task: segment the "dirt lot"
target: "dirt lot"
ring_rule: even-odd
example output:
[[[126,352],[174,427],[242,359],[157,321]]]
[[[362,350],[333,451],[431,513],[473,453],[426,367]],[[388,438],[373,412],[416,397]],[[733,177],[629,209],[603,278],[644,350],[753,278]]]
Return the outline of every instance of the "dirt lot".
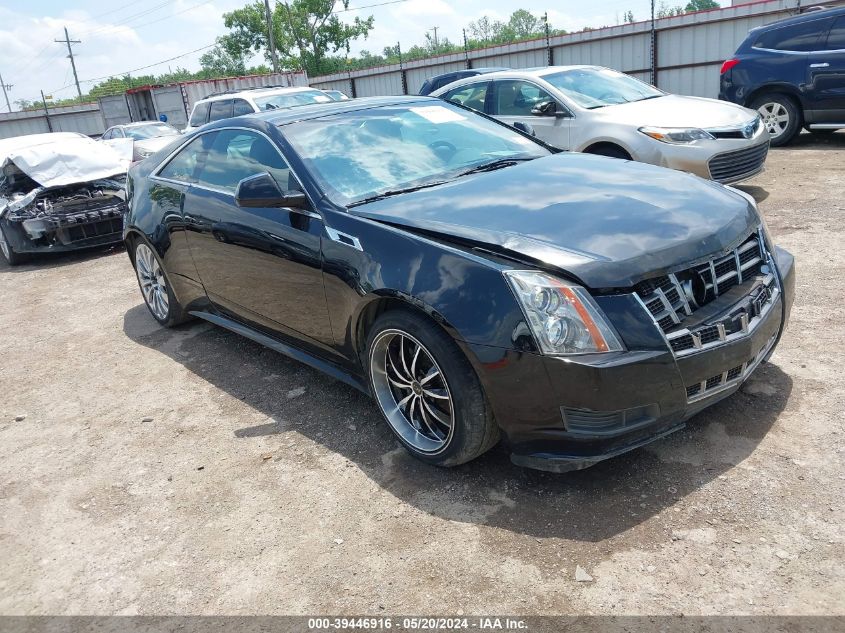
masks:
[[[823,141],[804,134],[795,148],[772,151],[766,172],[745,187],[758,199],[776,241],[796,254],[798,270],[797,298],[788,330],[775,354],[737,394],[693,419],[687,431],[580,473],[553,475],[520,470],[499,450],[454,471],[431,469],[405,456],[366,396],[284,357],[211,325],[196,323],[172,331],[161,329],[145,310],[126,254],[119,250],[49,259],[18,268],[0,267],[2,353],[0,388],[0,614],[309,614],[318,613],[453,614],[492,613],[541,614],[845,614],[845,551],[843,547],[845,350],[842,303],[845,292],[845,132]],[[593,581],[576,582],[576,565],[585,568]]]

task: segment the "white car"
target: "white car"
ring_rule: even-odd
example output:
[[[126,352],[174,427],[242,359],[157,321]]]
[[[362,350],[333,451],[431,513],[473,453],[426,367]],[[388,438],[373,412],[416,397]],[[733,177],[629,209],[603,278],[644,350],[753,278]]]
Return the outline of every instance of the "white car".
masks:
[[[101,141],[111,141],[117,139],[131,139],[133,143],[133,162],[142,160],[167,146],[181,135],[180,131],[164,122],[156,121],[143,121],[131,123],[116,125],[107,129],[100,138]]]
[[[738,182],[762,171],[769,147],[769,136],[757,112],[731,103],[710,99],[669,94],[622,73],[598,66],[554,66],[542,68],[504,71],[463,79],[435,91],[432,95],[480,111],[509,124],[521,123],[530,126],[538,138],[558,148],[639,161],[689,172],[724,183]]]
[[[306,87],[266,87],[212,94],[194,103],[188,125],[182,131],[187,133],[209,122],[259,112],[317,103],[324,103],[333,101],[332,97],[320,90]]]

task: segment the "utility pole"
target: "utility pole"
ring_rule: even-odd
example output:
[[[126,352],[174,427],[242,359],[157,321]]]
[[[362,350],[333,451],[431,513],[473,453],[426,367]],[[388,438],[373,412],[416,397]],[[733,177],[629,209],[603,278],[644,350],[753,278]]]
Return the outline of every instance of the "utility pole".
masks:
[[[268,41],[270,50],[274,73],[279,73],[279,68],[274,39],[272,23],[272,15],[269,0],[265,0],[265,15],[267,24],[268,36]]]
[[[434,33],[434,41],[435,51],[437,50],[438,44],[437,31],[439,27],[435,25],[432,29]]]
[[[472,67],[468,52],[469,51],[468,46],[468,42],[466,33],[466,29],[463,29],[463,39],[465,56],[466,68],[471,69]]]
[[[44,109],[46,121],[50,132],[53,132],[52,124],[51,123],[49,113],[47,106],[46,98],[42,89],[41,91],[42,101]]]
[[[7,93],[7,90],[11,90],[12,86],[11,84],[5,84],[2,78],[2,75],[0,75],[0,86],[2,86],[3,92],[4,97],[7,105],[8,110],[11,114],[12,110]]]
[[[78,40],[71,40],[69,37],[67,28],[64,26],[65,40],[53,40],[57,43],[65,43],[67,46],[69,58],[72,66],[74,78],[79,98],[82,99],[82,94],[79,82],[73,54],[71,46],[72,43],[82,43]]]

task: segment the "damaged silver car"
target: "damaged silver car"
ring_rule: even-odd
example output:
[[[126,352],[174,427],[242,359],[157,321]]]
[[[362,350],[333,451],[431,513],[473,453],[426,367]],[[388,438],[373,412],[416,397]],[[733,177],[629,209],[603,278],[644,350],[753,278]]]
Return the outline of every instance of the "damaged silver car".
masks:
[[[19,264],[32,254],[73,250],[121,242],[123,218],[126,207],[125,181],[127,170],[132,158],[132,143],[98,143],[83,135],[74,133],[51,133],[24,136],[0,140],[0,251],[10,265]]]

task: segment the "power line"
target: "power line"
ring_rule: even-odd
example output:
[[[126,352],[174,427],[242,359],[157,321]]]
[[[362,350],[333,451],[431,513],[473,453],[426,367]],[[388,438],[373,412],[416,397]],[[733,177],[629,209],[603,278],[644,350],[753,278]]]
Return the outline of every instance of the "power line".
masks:
[[[203,1],[177,12],[143,23],[135,25],[129,25],[129,28],[136,30],[147,26],[153,24],[167,20],[179,15],[195,9],[214,1],[212,0],[203,0]],[[105,34],[110,29],[119,29],[126,24],[116,24],[114,25],[109,25],[98,31]],[[94,38],[98,37],[95,33]]]

